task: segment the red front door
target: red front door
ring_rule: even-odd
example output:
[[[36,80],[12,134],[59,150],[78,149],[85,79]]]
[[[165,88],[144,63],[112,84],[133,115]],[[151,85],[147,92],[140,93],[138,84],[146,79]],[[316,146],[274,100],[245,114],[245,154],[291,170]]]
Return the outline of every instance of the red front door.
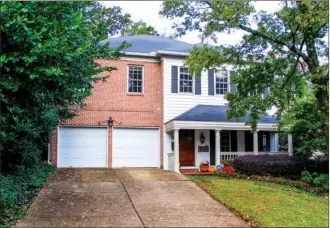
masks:
[[[179,150],[180,166],[193,166],[195,165],[194,146],[194,130],[179,130]]]

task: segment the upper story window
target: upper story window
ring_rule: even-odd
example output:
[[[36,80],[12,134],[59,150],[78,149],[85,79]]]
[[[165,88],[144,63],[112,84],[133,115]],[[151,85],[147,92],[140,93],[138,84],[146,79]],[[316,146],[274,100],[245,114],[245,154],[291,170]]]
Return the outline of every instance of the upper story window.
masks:
[[[131,93],[143,93],[143,86],[144,72],[144,68],[141,66],[128,66],[128,92]]]
[[[215,72],[215,90],[216,94],[224,95],[228,90],[228,72],[226,71],[217,71],[219,72]]]
[[[190,75],[189,70],[187,67],[180,67],[179,70],[179,78],[180,92],[193,93],[193,77]]]

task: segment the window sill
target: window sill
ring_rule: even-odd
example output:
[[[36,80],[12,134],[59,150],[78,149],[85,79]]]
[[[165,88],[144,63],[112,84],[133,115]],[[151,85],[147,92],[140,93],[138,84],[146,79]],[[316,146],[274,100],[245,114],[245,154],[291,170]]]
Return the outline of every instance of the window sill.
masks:
[[[127,96],[144,96],[144,93],[127,93]]]

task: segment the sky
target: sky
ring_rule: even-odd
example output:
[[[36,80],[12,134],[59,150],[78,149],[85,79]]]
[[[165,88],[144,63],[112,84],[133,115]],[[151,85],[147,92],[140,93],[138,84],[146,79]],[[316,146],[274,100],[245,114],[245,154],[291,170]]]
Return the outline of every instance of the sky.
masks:
[[[119,6],[121,7],[124,13],[130,13],[132,20],[137,22],[141,20],[152,26],[161,34],[165,33],[167,35],[173,34],[175,30],[171,28],[175,20],[173,21],[159,15],[159,12],[161,8],[162,1],[98,1],[106,7]],[[229,34],[223,33],[218,35],[218,44],[237,44],[241,39],[244,33],[239,31]],[[261,10],[265,10],[269,12],[274,12],[280,8],[280,1],[257,1],[255,6],[257,11]],[[176,39],[189,43],[193,44],[202,42],[197,31],[192,31],[181,37]]]

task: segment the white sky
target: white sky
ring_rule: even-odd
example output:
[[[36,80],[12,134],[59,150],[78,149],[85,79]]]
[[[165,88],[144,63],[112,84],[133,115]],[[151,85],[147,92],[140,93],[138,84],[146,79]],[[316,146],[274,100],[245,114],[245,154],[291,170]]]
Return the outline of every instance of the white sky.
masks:
[[[159,15],[159,12],[161,8],[162,1],[98,1],[106,7],[119,6],[121,7],[124,13],[129,13],[133,21],[137,21],[141,20],[154,27],[160,34],[164,33],[168,35],[174,33],[174,29],[170,28],[175,21],[166,18]],[[224,33],[219,36],[218,41],[219,44],[235,44],[239,42],[243,36],[243,32],[240,31],[229,34]],[[256,1],[256,11],[265,10],[269,12],[274,12],[280,8],[280,1]],[[198,31],[192,31],[194,32],[189,32],[185,35],[176,39],[189,43],[200,43],[201,41]]]

